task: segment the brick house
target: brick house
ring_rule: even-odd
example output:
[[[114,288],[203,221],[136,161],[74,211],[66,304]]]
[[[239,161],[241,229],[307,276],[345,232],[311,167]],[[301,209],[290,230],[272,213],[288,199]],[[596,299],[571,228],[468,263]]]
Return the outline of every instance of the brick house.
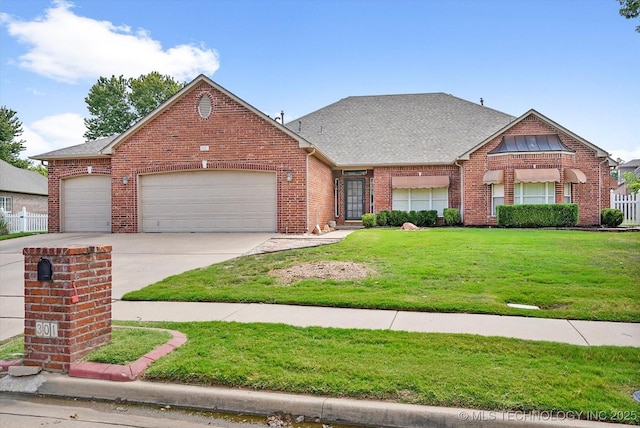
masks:
[[[47,214],[48,204],[47,192],[48,192],[47,178],[36,172],[16,167],[0,159],[0,210],[9,213],[16,213],[24,207],[29,213]]]
[[[517,118],[446,94],[395,95],[371,97],[350,97],[284,125],[262,113],[202,74],[146,117],[121,134],[36,156],[49,163],[49,231],[158,232],[261,232],[302,233],[333,220],[339,225],[359,222],[362,213],[394,209],[413,210],[459,208],[466,225],[496,225],[495,208],[496,204],[573,202],[579,204],[581,225],[598,225],[600,209],[609,205],[609,167],[614,164],[606,152],[533,110]]]

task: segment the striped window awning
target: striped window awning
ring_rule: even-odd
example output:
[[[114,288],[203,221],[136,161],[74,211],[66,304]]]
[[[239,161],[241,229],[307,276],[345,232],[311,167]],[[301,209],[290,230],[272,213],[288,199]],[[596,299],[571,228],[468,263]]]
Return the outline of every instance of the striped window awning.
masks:
[[[485,173],[483,177],[483,184],[489,185],[498,184],[502,184],[504,180],[504,171],[502,170],[492,170],[485,172]]]
[[[574,183],[586,183],[587,179],[586,180],[586,176],[581,170],[568,168],[566,169],[565,170],[565,182]]]
[[[529,183],[552,182],[560,182],[560,171],[554,168],[552,169],[518,169],[514,170],[514,183]]]
[[[450,182],[449,180],[449,176],[400,176],[396,177],[392,177],[392,188],[437,188],[448,187]]]

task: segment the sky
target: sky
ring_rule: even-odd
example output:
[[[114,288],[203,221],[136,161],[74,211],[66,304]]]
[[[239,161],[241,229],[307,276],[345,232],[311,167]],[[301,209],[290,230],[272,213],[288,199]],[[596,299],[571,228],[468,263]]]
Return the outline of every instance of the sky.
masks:
[[[633,31],[640,22],[620,17],[618,0],[108,0],[1,0],[0,5],[0,104],[14,110],[23,125],[26,150],[22,154],[23,158],[84,142],[84,118],[90,117],[84,99],[100,76],[136,77],[156,71],[187,83],[201,73],[272,118],[284,111],[286,123],[349,96],[443,92],[477,103],[483,97],[485,106],[519,117],[532,108],[623,161],[640,158],[640,33]]]

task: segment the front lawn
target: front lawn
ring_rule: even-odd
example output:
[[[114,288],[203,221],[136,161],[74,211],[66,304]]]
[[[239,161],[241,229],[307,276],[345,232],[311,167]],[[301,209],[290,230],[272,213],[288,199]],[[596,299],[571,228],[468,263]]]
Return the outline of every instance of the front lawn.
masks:
[[[185,344],[152,365],[144,376],[145,380],[224,386],[363,399],[385,400],[416,404],[504,411],[593,413],[606,420],[624,419],[617,422],[638,423],[638,405],[631,396],[640,384],[639,348],[591,347],[481,336],[319,328],[303,328],[274,324],[248,324],[217,322],[195,323],[150,323],[146,325],[182,331],[189,338]]]
[[[640,233],[604,233],[552,230],[435,228],[416,231],[384,229],[361,230],[353,233],[340,243],[326,246],[244,257],[177,275],[124,296],[124,300],[140,300],[250,302],[424,311],[482,313],[558,318],[639,322],[640,315]],[[363,279],[348,280],[332,279],[306,279],[288,284],[270,275],[271,271],[313,262],[327,263],[331,261],[355,262],[370,268],[375,272]],[[525,310],[508,307],[507,303],[539,306],[540,310]]]

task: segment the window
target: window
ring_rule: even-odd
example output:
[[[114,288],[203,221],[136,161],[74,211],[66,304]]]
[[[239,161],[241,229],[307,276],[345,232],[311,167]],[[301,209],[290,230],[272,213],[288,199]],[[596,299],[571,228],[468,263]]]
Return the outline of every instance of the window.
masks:
[[[12,207],[12,197],[0,196],[0,209],[8,213],[11,213],[13,208]]]
[[[522,183],[514,183],[514,204],[555,204],[555,182],[528,182]]]
[[[491,215],[496,217],[497,211],[497,206],[504,205],[504,184],[494,184],[491,186],[492,190],[492,208]]]
[[[564,186],[564,203],[572,203],[572,188],[571,183],[565,183]]]
[[[392,210],[409,211],[436,210],[439,216],[443,216],[443,210],[448,207],[448,188],[430,188],[424,189],[414,188],[410,189],[400,188],[393,189],[393,201]]]

